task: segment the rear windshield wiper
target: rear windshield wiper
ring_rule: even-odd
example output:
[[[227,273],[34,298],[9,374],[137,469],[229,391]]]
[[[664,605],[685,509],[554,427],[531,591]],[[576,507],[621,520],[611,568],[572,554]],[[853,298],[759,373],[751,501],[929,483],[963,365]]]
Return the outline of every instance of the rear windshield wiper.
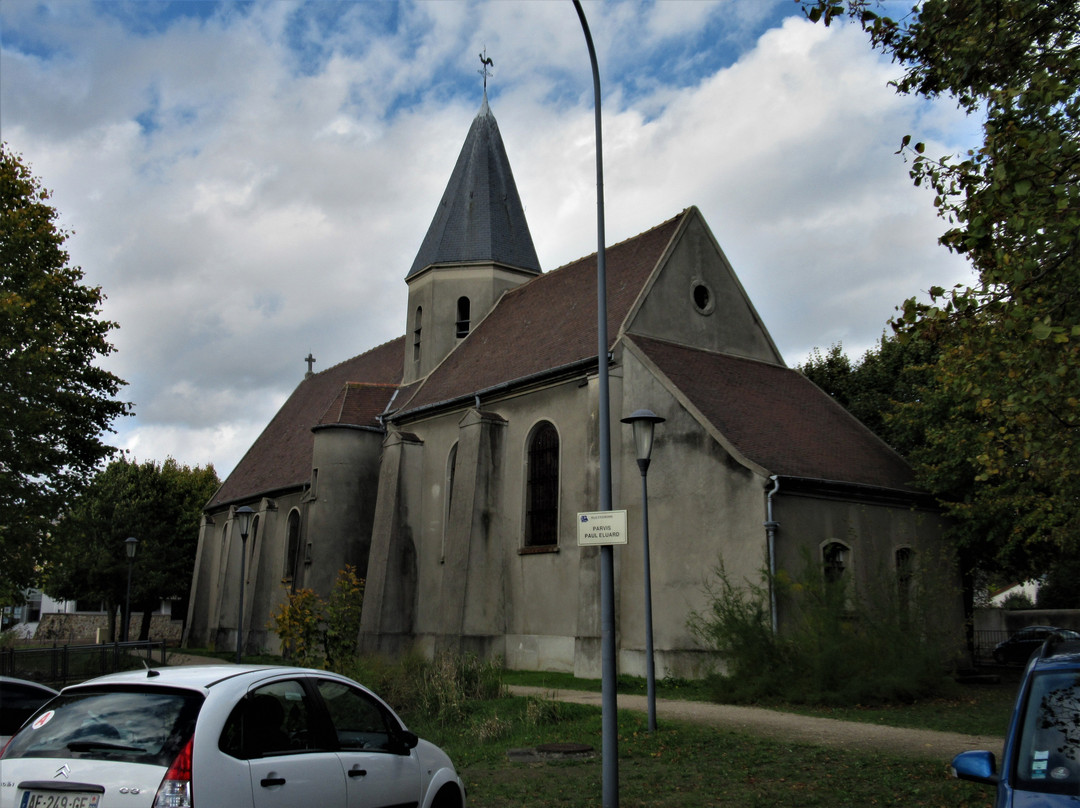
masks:
[[[107,742],[91,741],[74,741],[67,744],[67,748],[71,751],[76,752],[101,751],[135,752],[142,753],[147,751],[143,748]]]

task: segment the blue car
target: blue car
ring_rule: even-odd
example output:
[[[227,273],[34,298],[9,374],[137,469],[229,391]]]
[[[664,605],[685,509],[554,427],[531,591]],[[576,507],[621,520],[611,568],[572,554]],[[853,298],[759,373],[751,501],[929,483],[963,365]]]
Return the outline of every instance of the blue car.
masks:
[[[993,752],[969,751],[956,756],[951,765],[957,778],[997,786],[996,808],[1077,808],[1080,804],[1080,642],[1057,633],[1048,638],[1029,662],[1024,674],[1004,745],[1002,764],[999,772]]]

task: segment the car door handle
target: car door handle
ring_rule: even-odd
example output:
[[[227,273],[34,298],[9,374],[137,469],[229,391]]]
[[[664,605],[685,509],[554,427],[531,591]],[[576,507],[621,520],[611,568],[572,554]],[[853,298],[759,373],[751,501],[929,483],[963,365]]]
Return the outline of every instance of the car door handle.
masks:
[[[364,769],[353,768],[348,771],[348,777],[363,777],[367,775],[367,771],[368,770]]]
[[[263,787],[283,786],[286,782],[285,778],[277,778],[264,778],[260,781],[260,785]]]

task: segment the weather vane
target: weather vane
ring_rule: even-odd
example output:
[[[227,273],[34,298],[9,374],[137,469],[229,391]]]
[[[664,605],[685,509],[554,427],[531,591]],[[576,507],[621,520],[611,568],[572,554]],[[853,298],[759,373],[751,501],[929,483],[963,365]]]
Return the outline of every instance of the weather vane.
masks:
[[[483,76],[484,82],[484,91],[486,95],[487,81],[488,77],[492,74],[489,68],[493,67],[493,59],[486,57],[486,46],[484,50],[479,56],[483,67],[477,72]]]

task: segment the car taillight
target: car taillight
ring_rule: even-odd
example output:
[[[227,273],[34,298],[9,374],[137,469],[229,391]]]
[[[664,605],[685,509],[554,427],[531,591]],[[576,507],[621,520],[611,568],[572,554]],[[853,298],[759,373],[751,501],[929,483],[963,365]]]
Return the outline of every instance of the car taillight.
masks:
[[[193,739],[193,735],[187,742],[169,767],[159,787],[152,808],[193,808],[191,783]]]

